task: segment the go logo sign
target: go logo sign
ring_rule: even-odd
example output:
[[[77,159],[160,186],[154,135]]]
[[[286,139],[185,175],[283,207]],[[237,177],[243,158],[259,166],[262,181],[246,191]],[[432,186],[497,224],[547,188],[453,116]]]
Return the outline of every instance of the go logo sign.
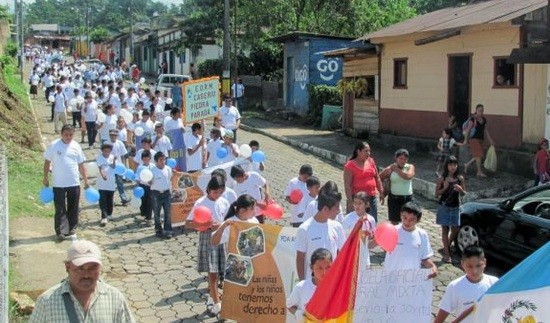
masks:
[[[305,90],[307,84],[308,78],[308,68],[306,64],[305,64],[300,68],[295,68],[294,74],[294,81],[299,83],[302,90]]]
[[[339,62],[335,59],[322,59],[318,61],[316,66],[318,71],[320,72],[320,78],[324,81],[331,81],[334,77],[339,68]]]

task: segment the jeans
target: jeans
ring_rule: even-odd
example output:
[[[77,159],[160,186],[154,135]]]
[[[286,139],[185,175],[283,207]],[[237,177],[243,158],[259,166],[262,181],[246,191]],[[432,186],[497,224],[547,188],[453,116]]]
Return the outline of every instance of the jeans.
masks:
[[[78,223],[80,190],[80,186],[74,186],[72,187],[53,187],[55,212],[54,219],[54,228],[56,235],[67,234],[73,234]]]
[[[164,234],[172,234],[171,215],[171,194],[170,189],[162,192],[155,190],[151,190],[152,199],[153,203],[153,208],[155,224],[155,232],[163,232],[164,229]],[[160,219],[161,207],[164,211],[164,227],[162,229]]]
[[[99,204],[101,212],[101,219],[103,219],[107,217],[112,215],[113,211],[113,209],[114,191],[103,190],[99,190],[100,199],[99,200]]]
[[[146,220],[150,220],[152,217],[153,208],[152,203],[152,198],[151,193],[150,186],[142,184],[138,185],[144,189],[144,194],[141,198],[142,204],[141,202],[140,209],[140,214],[145,217]]]
[[[93,120],[92,122],[85,122],[87,134],[88,143],[89,147],[93,146],[95,142],[97,134],[96,124]]]
[[[377,214],[377,208],[378,200],[378,196],[375,195],[370,197],[370,210],[369,214],[375,219],[376,223],[378,223]]]
[[[239,112],[242,113],[242,112],[244,108],[244,96],[240,96],[242,97],[235,98],[235,104]]]
[[[128,202],[128,199],[124,191],[124,184],[123,177],[124,176],[115,174],[115,176],[116,186],[121,199],[121,202],[124,203]]]

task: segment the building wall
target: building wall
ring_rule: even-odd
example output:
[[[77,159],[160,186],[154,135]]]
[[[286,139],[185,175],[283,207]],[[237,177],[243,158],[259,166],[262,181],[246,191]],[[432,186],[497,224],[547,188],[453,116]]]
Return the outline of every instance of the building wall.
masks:
[[[378,59],[377,55],[372,57],[364,58],[363,59],[347,60],[344,61],[343,76],[344,78],[374,75],[378,75]]]
[[[370,41],[383,44],[381,60],[381,94],[380,131],[427,138],[437,138],[446,124],[448,91],[448,55],[459,54],[471,54],[472,73],[471,102],[470,111],[474,112],[476,103],[484,103],[490,132],[498,145],[513,147],[520,145],[522,140],[521,128],[520,95],[520,88],[493,89],[494,65],[493,56],[508,56],[513,48],[518,48],[520,32],[518,27],[505,24],[499,24],[494,26],[464,27],[461,35],[420,46],[415,46],[414,41],[428,36],[428,34],[408,36],[391,39],[375,39]],[[393,71],[395,58],[407,58],[407,89],[393,89]],[[425,120],[430,120],[430,126],[426,126]]]

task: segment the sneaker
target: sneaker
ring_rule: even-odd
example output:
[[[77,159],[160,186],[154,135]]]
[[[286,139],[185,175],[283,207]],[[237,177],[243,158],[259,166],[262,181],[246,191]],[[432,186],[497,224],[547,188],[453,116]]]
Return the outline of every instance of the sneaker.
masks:
[[[106,218],[102,218],[104,219],[101,219],[99,226],[100,224],[100,227],[105,227],[108,221],[108,219]]]
[[[66,234],[65,239],[73,240],[71,241],[77,241],[77,234],[75,233],[67,235]]]
[[[112,220],[113,219],[113,215],[108,215],[107,218],[107,220]]]
[[[207,305],[207,314],[212,317],[214,317],[218,315],[220,313],[221,309],[221,303],[216,303],[218,304],[214,304],[209,307]]]
[[[59,234],[56,236],[57,242],[61,242],[65,240],[65,236],[63,234]]]
[[[146,225],[147,227],[151,227],[153,224],[152,220],[151,219],[147,219],[149,220],[146,220]]]
[[[156,231],[155,236],[161,238],[163,237],[163,235],[162,231]]]
[[[164,238],[166,239],[170,239],[174,236],[170,233],[168,233],[164,235]]]

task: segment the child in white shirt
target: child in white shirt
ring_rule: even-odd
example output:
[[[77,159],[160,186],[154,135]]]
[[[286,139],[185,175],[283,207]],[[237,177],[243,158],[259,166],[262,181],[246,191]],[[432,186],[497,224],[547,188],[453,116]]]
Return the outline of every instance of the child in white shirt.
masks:
[[[158,151],[163,152],[164,156],[169,156],[169,153],[172,149],[172,147],[170,139],[165,135],[164,134],[164,125],[158,122],[155,126],[155,134],[152,138],[152,142],[151,147],[152,148],[156,151]]]
[[[115,156],[111,154],[112,150],[112,145],[108,143],[101,144],[101,153],[97,156],[96,161],[99,171],[99,175],[96,182],[96,188],[98,189],[100,197],[99,200],[99,204],[101,215],[100,226],[103,227],[107,224],[108,220],[112,215],[113,211],[115,186],[115,175],[114,171],[116,164]]]
[[[171,210],[171,185],[172,171],[170,167],[166,165],[166,156],[161,152],[156,152],[154,158],[156,166],[152,168],[153,178],[151,182],[151,191],[153,203],[153,211],[154,215],[156,236],[168,239],[172,239]],[[161,223],[160,219],[161,207],[164,212],[164,227],[161,227]]]
[[[291,194],[293,194],[293,191],[298,190],[301,194],[302,198],[310,193],[309,192],[306,185],[306,181],[313,175],[312,167],[308,164],[303,164],[300,169],[298,176],[291,179],[284,190],[285,200],[291,204],[292,204],[290,222],[293,227],[299,227],[302,222],[303,222],[302,217],[299,216],[300,212],[299,206],[302,199],[296,201],[292,199]],[[303,217],[303,211],[302,214]]]

